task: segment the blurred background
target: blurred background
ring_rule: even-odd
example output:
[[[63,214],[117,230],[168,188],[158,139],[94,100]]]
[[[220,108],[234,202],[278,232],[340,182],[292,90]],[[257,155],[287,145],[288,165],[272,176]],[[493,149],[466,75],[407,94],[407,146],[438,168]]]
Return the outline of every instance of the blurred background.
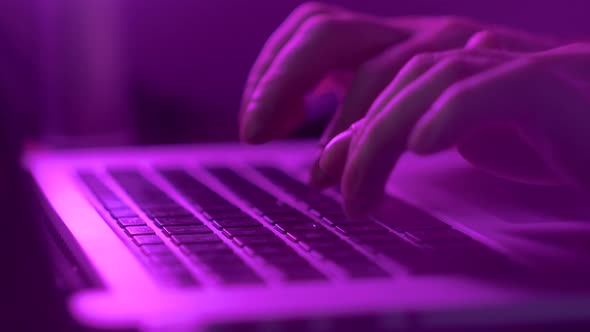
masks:
[[[242,88],[250,66],[267,37],[294,8],[304,1],[288,0],[0,0],[0,110],[9,112],[24,125],[20,132],[53,145],[142,144],[234,140],[238,137],[236,117]],[[590,34],[587,0],[546,0],[542,1],[496,0],[469,1],[465,0],[334,0],[325,2],[379,15],[460,15],[570,39],[585,38]]]

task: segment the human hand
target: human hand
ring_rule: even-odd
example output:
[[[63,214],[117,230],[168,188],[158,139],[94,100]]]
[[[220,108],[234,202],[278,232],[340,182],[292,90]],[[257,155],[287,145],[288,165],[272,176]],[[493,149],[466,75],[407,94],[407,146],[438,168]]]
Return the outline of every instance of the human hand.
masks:
[[[555,178],[564,183],[590,190],[590,133],[587,129],[590,122],[590,44],[574,44],[547,51],[532,53],[512,53],[487,50],[463,50],[422,56],[421,60],[408,63],[386,90],[373,105],[366,116],[337,137],[329,144],[320,160],[320,167],[327,173],[340,179],[346,210],[353,215],[364,215],[381,198],[387,179],[400,155],[408,149],[418,154],[432,154],[457,145],[465,157],[485,165],[487,169],[516,178],[522,176],[530,178]],[[503,153],[512,156],[510,160],[494,160]],[[486,157],[488,148],[492,148],[491,157]]]
[[[338,90],[343,92],[341,105],[320,141],[322,146],[354,122],[362,118],[380,95],[394,93],[384,90],[404,65],[413,58],[427,52],[436,52],[466,47],[505,49],[524,52],[546,49],[553,46],[554,42],[527,34],[459,18],[445,17],[383,18],[359,14],[323,4],[309,3],[297,8],[268,40],[252,69],[247,82],[240,112],[241,140],[252,143],[263,143],[273,139],[286,136],[301,124],[305,116],[304,98],[323,82],[330,81]],[[319,186],[332,183],[336,180],[323,173],[316,165],[312,173],[312,182]]]

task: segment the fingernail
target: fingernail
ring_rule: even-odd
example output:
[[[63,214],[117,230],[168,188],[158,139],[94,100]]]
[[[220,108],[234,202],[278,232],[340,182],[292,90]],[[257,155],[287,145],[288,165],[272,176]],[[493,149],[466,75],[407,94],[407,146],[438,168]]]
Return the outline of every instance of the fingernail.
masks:
[[[319,167],[326,173],[330,174],[333,178],[340,179],[344,170],[346,164],[351,136],[351,132],[347,130],[334,137],[325,147],[319,159]]]

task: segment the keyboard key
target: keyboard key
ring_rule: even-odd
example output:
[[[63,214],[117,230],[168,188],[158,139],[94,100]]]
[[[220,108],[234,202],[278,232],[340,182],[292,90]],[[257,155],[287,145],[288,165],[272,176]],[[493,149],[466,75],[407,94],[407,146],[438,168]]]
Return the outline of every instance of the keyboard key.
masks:
[[[226,285],[256,284],[260,284],[264,282],[255,272],[245,265],[235,266],[222,268],[218,267],[213,268],[213,271],[219,275],[222,283]]]
[[[176,256],[167,254],[162,254],[164,255],[151,255],[149,256],[151,261],[155,264],[162,266],[171,266],[178,265],[182,266],[182,264],[178,258]]]
[[[140,246],[147,245],[159,244],[163,244],[163,241],[156,235],[139,235],[133,237],[133,241],[138,245]]]
[[[299,215],[280,216],[274,217],[265,216],[264,218],[268,224],[274,225],[279,224],[299,224],[314,223],[314,221],[310,218],[300,213],[297,214]]]
[[[418,242],[423,243],[429,243],[446,241],[469,240],[469,237],[453,229],[431,229],[413,230],[407,232],[410,236]]]
[[[334,225],[355,225],[362,224],[360,225],[368,224],[372,224],[373,222],[368,219],[352,219],[344,215],[343,215],[337,214],[339,215],[327,216],[323,216],[323,219],[327,222]]]
[[[191,234],[173,235],[171,238],[173,243],[177,245],[185,244],[198,243],[209,243],[213,242],[213,243],[221,241],[219,237],[215,234],[212,233],[208,234]]]
[[[239,209],[234,207],[232,209],[226,210],[216,210],[212,211],[208,210],[205,206],[204,210],[205,208],[204,216],[209,219],[241,219],[249,217],[248,215]]]
[[[217,253],[215,254],[211,253],[207,253],[199,255],[194,255],[193,257],[202,263],[210,267],[216,267],[220,269],[230,266],[236,266],[243,263],[242,259],[233,252],[228,253]]]
[[[385,242],[389,243],[390,242],[406,242],[402,238],[392,233],[388,232],[378,232],[376,233],[358,233],[350,236],[350,239],[355,242],[366,243]]]
[[[320,272],[308,262],[300,256],[291,256],[286,259],[284,257],[272,259],[267,259],[268,263],[274,266],[282,272],[287,280],[292,281],[301,281],[324,280],[326,279],[326,276]]]
[[[203,234],[212,233],[211,229],[205,225],[187,225],[171,226],[167,226],[163,227],[163,231],[165,235],[169,237],[173,235],[188,234]]]
[[[368,223],[358,224],[343,224],[335,225],[335,229],[344,234],[350,234],[369,233],[384,232],[388,232],[388,230],[382,226],[372,222]]]
[[[121,200],[117,198],[106,198],[102,197],[104,198],[99,199],[100,203],[104,206],[106,210],[112,210],[128,208],[129,207],[126,203]]]
[[[251,256],[255,256],[258,255],[262,257],[279,256],[285,256],[293,254],[296,254],[294,250],[290,247],[283,243],[272,246],[266,246],[258,247],[254,246],[254,247],[247,246],[243,248],[246,253]]]
[[[117,208],[119,209],[115,209],[109,210],[110,214],[113,218],[138,217],[136,216],[138,216],[136,212],[130,208]]]
[[[198,243],[184,244],[180,246],[180,250],[186,255],[199,255],[203,253],[223,251],[232,251],[230,247],[226,244],[220,240],[217,242],[204,242]]]
[[[312,222],[298,223],[285,223],[279,222],[274,225],[277,230],[282,233],[285,233],[291,231],[302,231],[300,230],[312,231],[316,230],[320,231],[325,230],[325,227],[324,227],[317,223]]]
[[[138,217],[131,217],[127,218],[118,218],[117,221],[118,225],[121,227],[135,226],[139,226],[146,225],[146,224],[143,219],[142,219]]]
[[[238,246],[242,247],[246,246],[253,247],[259,247],[268,246],[281,245],[285,242],[273,234],[272,236],[258,236],[254,237],[250,236],[244,236],[234,237],[233,240]]]
[[[307,238],[309,239],[303,239],[299,240],[298,244],[308,251],[312,249],[320,251],[329,250],[352,250],[357,251],[350,244],[338,238],[330,240],[320,239],[313,239]]]
[[[237,236],[276,236],[271,231],[261,225],[260,227],[242,228],[225,228],[223,231],[224,235],[230,238]]]
[[[149,218],[168,217],[192,216],[192,213],[185,209],[179,206],[175,207],[171,207],[163,208],[160,207],[156,208],[147,208],[143,210]]]
[[[182,216],[180,217],[158,217],[153,220],[156,226],[160,228],[167,226],[177,226],[198,225],[202,225],[201,221],[195,217]]]
[[[145,225],[146,226],[130,226],[125,228],[125,233],[129,236],[144,235],[155,234],[155,233],[149,226]]]
[[[296,241],[309,241],[307,240],[316,241],[337,241],[339,238],[331,232],[324,230],[322,231],[317,230],[313,231],[293,231],[286,234],[291,240]]]
[[[229,228],[254,227],[258,227],[262,226],[260,222],[250,217],[247,217],[243,219],[227,219],[213,220],[212,223],[217,229]]]
[[[168,254],[173,255],[173,254],[170,248],[168,248],[165,244],[161,243],[157,244],[143,245],[140,249],[147,255],[157,255]]]

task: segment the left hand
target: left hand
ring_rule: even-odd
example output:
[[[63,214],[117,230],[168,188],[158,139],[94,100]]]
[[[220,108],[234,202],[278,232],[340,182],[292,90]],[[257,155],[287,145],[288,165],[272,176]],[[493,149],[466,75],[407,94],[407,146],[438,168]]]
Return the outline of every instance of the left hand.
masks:
[[[400,156],[408,149],[418,154],[432,154],[456,145],[467,160],[482,168],[513,179],[536,182],[566,183],[590,189],[590,72],[590,44],[574,44],[537,53],[514,53],[480,50],[463,50],[426,55],[420,64],[408,64],[389,86],[396,92],[384,102],[378,99],[364,118],[331,141],[320,159],[320,167],[326,173],[341,180],[345,209],[354,216],[366,214],[382,197],[386,181]]]

